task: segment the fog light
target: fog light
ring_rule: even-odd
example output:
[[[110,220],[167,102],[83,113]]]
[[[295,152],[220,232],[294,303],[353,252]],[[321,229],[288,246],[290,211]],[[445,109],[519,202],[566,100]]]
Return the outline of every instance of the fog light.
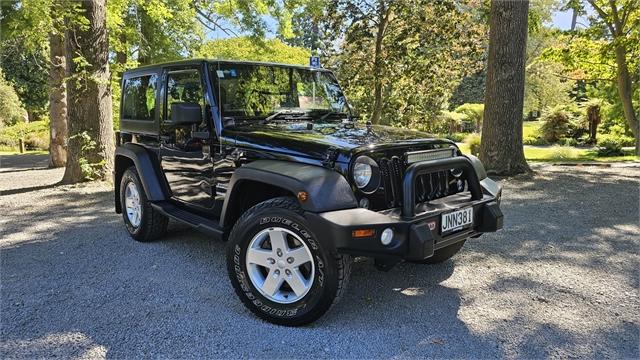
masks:
[[[388,228],[384,229],[381,235],[381,243],[384,245],[388,245],[392,242],[394,234],[393,230],[391,228]]]
[[[369,207],[369,199],[367,198],[362,198],[359,202],[359,207],[361,208],[368,209]]]

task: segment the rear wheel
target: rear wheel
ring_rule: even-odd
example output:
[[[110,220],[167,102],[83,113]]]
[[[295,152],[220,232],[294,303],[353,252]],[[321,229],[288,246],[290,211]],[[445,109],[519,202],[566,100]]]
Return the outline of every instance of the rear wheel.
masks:
[[[236,292],[246,307],[261,318],[273,323],[290,326],[298,326],[312,322],[322,316],[331,306],[337,302],[346,287],[350,270],[350,257],[338,254],[324,241],[311,231],[296,200],[291,198],[275,198],[261,203],[248,210],[236,223],[230,234],[227,260],[229,275]]]
[[[433,256],[423,260],[410,261],[414,263],[427,264],[436,264],[441,263],[449,259],[459,252],[463,246],[466,240],[458,242],[441,249],[435,251]]]
[[[158,239],[166,233],[168,222],[168,218],[157,211],[152,207],[148,201],[135,167],[131,167],[125,171],[122,177],[120,188],[120,198],[122,206],[122,213],[126,228],[132,238],[138,241],[145,242]]]

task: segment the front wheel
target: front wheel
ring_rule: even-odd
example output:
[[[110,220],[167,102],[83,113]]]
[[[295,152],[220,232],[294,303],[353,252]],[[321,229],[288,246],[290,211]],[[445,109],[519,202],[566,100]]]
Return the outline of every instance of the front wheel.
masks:
[[[323,315],[331,306],[337,302],[346,287],[350,270],[350,258],[346,255],[338,255],[328,242],[311,231],[296,200],[291,198],[275,198],[261,203],[251,208],[237,221],[230,234],[227,261],[230,279],[236,292],[246,307],[261,318],[276,324],[291,326],[303,325],[314,321]]]

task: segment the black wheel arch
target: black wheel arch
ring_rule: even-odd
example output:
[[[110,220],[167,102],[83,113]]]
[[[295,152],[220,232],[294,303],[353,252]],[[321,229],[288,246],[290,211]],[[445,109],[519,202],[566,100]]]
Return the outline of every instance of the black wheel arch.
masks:
[[[242,214],[242,210],[248,205],[254,205],[271,197],[288,196],[296,198],[299,192],[307,192],[307,201],[299,201],[302,210],[316,213],[357,207],[357,201],[351,187],[343,175],[334,170],[307,164],[275,160],[256,160],[235,170],[231,178],[221,214],[220,221],[221,226],[229,229]],[[249,204],[241,199],[247,195],[255,196]]]
[[[166,186],[160,180],[157,161],[144,146],[128,143],[116,148],[114,164],[115,208],[117,213],[121,213],[122,209],[122,205],[120,202],[120,184],[123,173],[130,167],[134,165],[136,169],[148,200],[153,201],[161,201],[166,199]]]

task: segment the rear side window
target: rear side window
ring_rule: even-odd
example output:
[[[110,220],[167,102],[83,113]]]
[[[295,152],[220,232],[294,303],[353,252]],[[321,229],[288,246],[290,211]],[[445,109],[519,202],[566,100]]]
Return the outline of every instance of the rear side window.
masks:
[[[157,83],[157,75],[148,75],[144,76],[128,78],[125,82],[123,92],[123,102],[122,119],[145,120],[153,121],[155,118],[155,99]]]
[[[183,70],[179,71],[170,72],[167,79],[167,119],[171,119],[171,105],[174,103],[190,103],[199,104],[202,110],[205,107],[204,94],[200,74],[198,70]]]

